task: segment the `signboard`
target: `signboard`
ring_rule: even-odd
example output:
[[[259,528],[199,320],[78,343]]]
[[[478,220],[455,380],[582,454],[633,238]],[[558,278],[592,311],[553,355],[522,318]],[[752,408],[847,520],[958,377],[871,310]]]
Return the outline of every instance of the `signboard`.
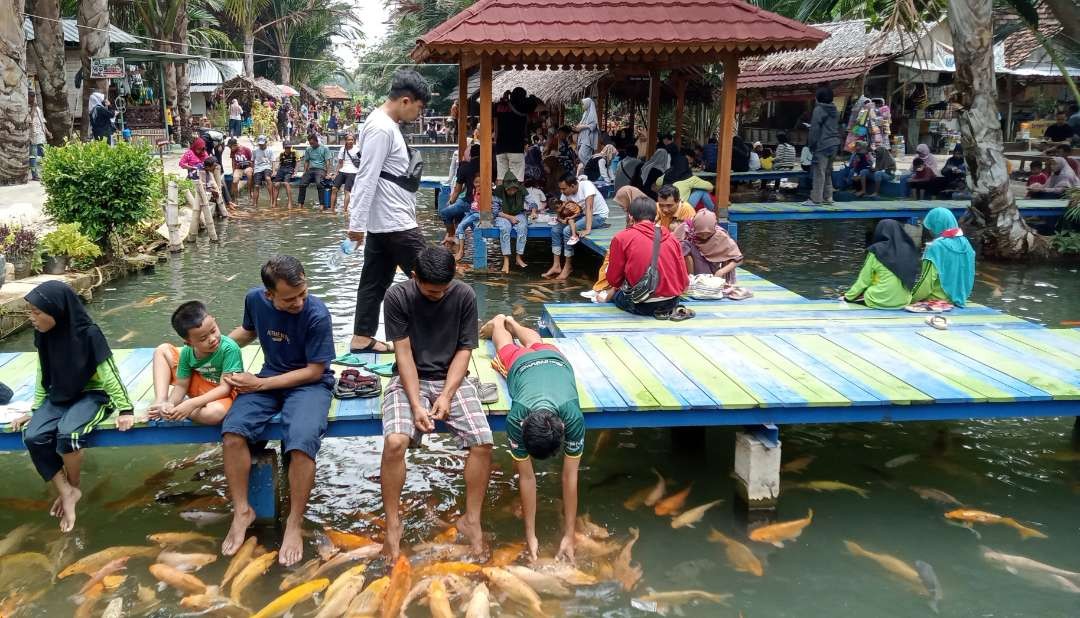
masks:
[[[125,66],[123,57],[101,57],[91,58],[90,79],[116,79],[125,77]]]

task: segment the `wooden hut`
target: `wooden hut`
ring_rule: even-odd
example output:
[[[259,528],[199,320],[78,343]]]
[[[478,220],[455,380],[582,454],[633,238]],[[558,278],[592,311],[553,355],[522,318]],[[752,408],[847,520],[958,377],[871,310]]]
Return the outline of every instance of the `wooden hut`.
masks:
[[[492,141],[492,70],[498,68],[526,68],[617,69],[626,74],[635,73],[649,76],[649,142],[654,145],[658,131],[661,72],[708,64],[723,63],[725,80],[721,106],[717,188],[719,206],[729,205],[731,144],[733,130],[738,62],[742,56],[813,47],[828,36],[820,30],[764,10],[740,0],[599,0],[590,4],[565,0],[480,0],[421,37],[411,55],[416,62],[459,63],[459,84],[467,84],[469,69],[480,69],[480,142]],[[485,220],[490,219],[491,187],[483,182],[479,201]],[[481,148],[480,177],[490,177],[493,164],[489,148]],[[464,152],[466,137],[465,123],[459,123],[459,151]],[[459,89],[459,108],[467,109],[466,87]]]

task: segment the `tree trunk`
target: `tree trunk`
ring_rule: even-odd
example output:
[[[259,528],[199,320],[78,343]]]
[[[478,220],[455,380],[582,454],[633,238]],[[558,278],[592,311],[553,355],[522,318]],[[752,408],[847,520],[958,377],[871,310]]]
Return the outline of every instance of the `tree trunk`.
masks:
[[[243,45],[244,62],[243,65],[244,75],[250,79],[254,79],[254,33],[251,29],[243,33],[244,40]]]
[[[290,27],[285,21],[274,26],[274,36],[278,55],[280,56],[279,61],[281,84],[287,85],[291,85],[291,61],[289,52],[291,37],[288,36],[287,29]]]
[[[185,146],[192,140],[191,131],[191,106],[189,73],[187,63],[176,65],[177,89],[177,103],[176,116],[174,120],[180,131],[180,143]],[[188,32],[187,0],[182,0],[183,4],[178,11],[176,27],[174,31],[175,46],[180,53],[187,54],[189,49],[187,38]]]
[[[992,31],[992,0],[948,0],[948,21],[953,41],[956,68],[955,83],[960,99],[959,124],[972,193],[972,203],[964,220],[975,227],[975,241],[980,244],[984,254],[1001,258],[1019,258],[1031,255],[1042,256],[1049,252],[1049,242],[1028,226],[1021,216],[1012,192],[1003,151],[1001,131],[996,103],[997,96],[994,67]]]
[[[85,140],[89,138],[89,117],[88,102],[90,94],[96,90],[108,97],[108,79],[90,79],[91,58],[108,57],[110,52],[108,32],[109,26],[109,0],[83,0],[79,3],[77,19],[80,41],[83,86],[81,95],[82,107],[82,116],[81,133]]]
[[[50,145],[61,146],[72,129],[72,115],[69,109],[64,61],[64,41],[60,21],[60,9],[58,0],[35,0],[32,5],[34,13],[37,17],[32,18],[35,35],[35,39],[28,47],[28,55],[34,59],[37,79],[40,87],[42,108],[47,127],[52,136],[49,140]]]
[[[0,6],[9,17],[0,20],[0,185],[20,184],[27,181],[29,169],[29,129],[28,82],[26,72],[26,43],[23,25],[23,0],[1,0]]]

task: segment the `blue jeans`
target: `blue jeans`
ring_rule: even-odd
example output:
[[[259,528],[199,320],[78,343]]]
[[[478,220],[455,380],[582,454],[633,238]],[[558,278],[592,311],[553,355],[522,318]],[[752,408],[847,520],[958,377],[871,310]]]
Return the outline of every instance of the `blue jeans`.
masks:
[[[524,254],[528,233],[528,217],[526,213],[520,213],[514,217],[516,222],[512,223],[507,219],[502,216],[495,217],[494,222],[500,233],[500,247],[502,256],[507,256],[511,255],[510,245],[511,239],[511,229],[516,230],[517,234],[516,248],[516,252],[519,256]]]
[[[872,180],[875,186],[875,192],[880,190],[882,182],[893,180],[893,173],[886,170],[873,171],[869,180]]]
[[[552,251],[554,255],[563,255],[570,257],[574,255],[574,246],[566,244],[572,236],[572,228],[566,224],[557,223],[552,226],[551,237]],[[587,223],[584,216],[576,218],[574,225],[577,231],[579,232],[585,229]],[[592,228],[595,229],[603,226],[606,222],[606,218],[594,214]]]
[[[451,225],[459,223],[469,212],[471,205],[464,197],[459,197],[456,201],[448,204],[438,211],[438,215],[446,225]]]
[[[473,229],[480,220],[480,212],[471,212],[461,220],[456,229],[456,237],[459,239],[464,239],[465,233],[468,229]]]
[[[44,144],[30,144],[29,148],[30,160],[30,168],[33,181],[39,179],[39,162],[44,154]]]
[[[242,120],[238,119],[229,119],[228,122],[229,135],[235,137],[241,136],[242,132]]]
[[[869,168],[864,168],[858,171],[856,171],[849,167],[844,167],[844,182],[843,187],[846,188],[853,186],[854,182],[854,179],[860,177],[868,179],[872,175],[873,170]]]
[[[700,210],[699,204],[703,204],[703,207],[713,212],[716,212],[716,205],[710,193],[702,189],[694,189],[686,200],[696,210]]]

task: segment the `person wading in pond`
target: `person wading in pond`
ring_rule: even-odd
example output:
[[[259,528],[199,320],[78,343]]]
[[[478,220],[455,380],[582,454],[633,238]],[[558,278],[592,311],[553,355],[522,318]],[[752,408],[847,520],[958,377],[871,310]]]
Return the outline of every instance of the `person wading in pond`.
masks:
[[[23,439],[35,468],[44,480],[52,483],[59,495],[50,509],[50,514],[60,519],[61,532],[71,532],[76,520],[76,506],[81,498],[80,483],[84,438],[102,423],[112,411],[118,411],[117,428],[121,431],[129,430],[133,423],[133,407],[105,337],[91,318],[73,289],[60,281],[47,281],[30,291],[24,298],[30,306],[30,322],[35,330],[34,343],[38,351],[38,371],[31,412],[15,418],[10,424],[13,432],[25,427]]]
[[[403,528],[400,511],[400,497],[405,478],[405,453],[407,448],[420,446],[423,435],[435,430],[434,420],[444,421],[462,448],[468,450],[464,472],[466,488],[466,511],[456,525],[470,543],[474,555],[483,552],[481,516],[490,470],[493,439],[475,382],[466,379],[473,349],[478,345],[478,318],[475,294],[470,286],[454,279],[456,264],[453,255],[440,245],[424,249],[417,258],[412,279],[394,286],[386,295],[384,312],[387,338],[395,344],[395,375],[386,388],[381,407],[384,439],[381,467],[381,489],[387,524],[384,550],[391,559],[397,559]]]
[[[242,325],[232,331],[229,337],[242,347],[258,340],[265,361],[259,374],[233,373],[221,378],[239,393],[222,422],[224,468],[234,512],[230,529],[222,545],[222,555],[233,556],[244,542],[247,529],[254,522],[256,515],[248,500],[248,485],[251,468],[251,445],[260,441],[270,420],[280,415],[282,437],[281,448],[288,461],[289,511],[277,561],[286,567],[299,562],[303,555],[303,519],[315,478],[315,459],[326,431],[334,377],[329,362],[335,358],[331,316],[322,300],[308,294],[307,279],[302,265],[295,257],[280,255],[271,258],[260,270],[264,289],[251,289],[245,297]]]
[[[358,140],[361,157],[350,203],[349,238],[358,243],[364,243],[364,264],[358,287],[351,352],[393,352],[393,345],[373,339],[379,324],[379,308],[398,268],[410,275],[417,256],[427,244],[416,222],[416,195],[386,176],[401,177],[409,172],[410,154],[397,123],[411,122],[420,116],[431,95],[429,86],[419,74],[411,70],[399,70],[394,76],[387,100],[379,107],[369,113]]]

